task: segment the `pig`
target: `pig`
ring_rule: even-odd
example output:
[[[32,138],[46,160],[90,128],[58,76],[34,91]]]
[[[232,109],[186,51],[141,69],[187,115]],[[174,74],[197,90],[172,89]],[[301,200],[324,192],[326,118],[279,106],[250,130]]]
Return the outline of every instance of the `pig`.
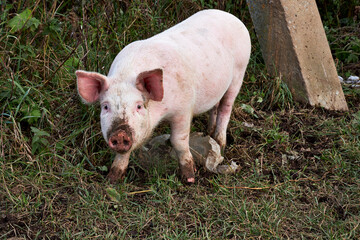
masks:
[[[151,135],[155,127],[162,121],[169,121],[171,129],[170,141],[177,153],[182,180],[186,183],[195,183],[195,166],[189,147],[189,139],[191,123],[194,116],[211,110],[208,128],[208,132],[220,145],[223,150],[226,144],[226,131],[233,105],[241,87],[250,56],[251,48],[251,43],[248,30],[240,20],[231,14],[218,10],[204,10],[195,14],[178,24],[150,38],[133,42],[122,49],[113,62],[107,76],[94,72],[89,72],[81,70],[76,70],[78,94],[87,105],[100,101],[101,111],[100,117],[102,134],[109,147],[117,153],[107,176],[112,184],[124,178],[129,162],[130,153],[144,143]]]

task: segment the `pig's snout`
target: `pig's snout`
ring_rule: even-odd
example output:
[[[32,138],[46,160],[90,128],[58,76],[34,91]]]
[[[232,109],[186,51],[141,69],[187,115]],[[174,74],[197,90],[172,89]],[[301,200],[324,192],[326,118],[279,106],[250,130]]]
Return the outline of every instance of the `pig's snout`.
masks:
[[[128,152],[132,145],[132,139],[126,131],[122,130],[118,130],[117,132],[112,135],[109,139],[108,143],[110,148],[115,151],[121,153],[123,153]]]

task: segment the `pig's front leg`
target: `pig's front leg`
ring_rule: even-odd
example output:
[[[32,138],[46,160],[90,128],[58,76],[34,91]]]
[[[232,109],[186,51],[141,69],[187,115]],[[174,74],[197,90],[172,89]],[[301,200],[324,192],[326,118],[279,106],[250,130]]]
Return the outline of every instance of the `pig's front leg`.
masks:
[[[187,183],[195,183],[195,167],[192,155],[191,154],[189,144],[189,138],[191,121],[192,117],[190,116],[177,116],[172,119],[171,126],[171,142],[178,156],[182,179]]]
[[[117,153],[111,167],[107,177],[110,181],[113,184],[117,182],[117,180],[122,179],[125,177],[127,167],[128,167],[129,162],[130,152],[126,152],[128,153],[121,154]]]

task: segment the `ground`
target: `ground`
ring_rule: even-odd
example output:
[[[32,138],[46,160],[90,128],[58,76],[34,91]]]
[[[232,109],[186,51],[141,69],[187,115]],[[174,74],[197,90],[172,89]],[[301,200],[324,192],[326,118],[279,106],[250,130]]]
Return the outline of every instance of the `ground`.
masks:
[[[47,5],[40,1],[21,2],[17,5],[7,4],[0,18],[7,24],[1,29],[0,44],[2,67],[1,78],[6,80],[0,87],[1,110],[0,189],[0,239],[226,239],[253,238],[266,239],[281,238],[358,239],[360,235],[360,175],[360,89],[343,84],[343,88],[350,112],[330,111],[295,102],[286,86],[278,77],[267,74],[253,28],[246,9],[246,3],[226,4],[220,1],[165,1],[161,6],[149,1],[120,1],[99,6],[93,0],[79,8],[75,2],[65,1],[63,7],[55,4]],[[253,44],[253,51],[242,89],[235,103],[227,135],[228,143],[224,153],[225,163],[236,162],[241,167],[234,175],[219,175],[206,172],[203,167],[198,167],[195,184],[189,186],[181,184],[177,162],[172,159],[162,159],[149,166],[144,166],[133,154],[125,181],[111,185],[105,177],[114,156],[102,138],[99,123],[99,106],[82,105],[76,91],[74,70],[80,68],[105,73],[118,50],[131,41],[149,36],[170,26],[204,7],[215,7],[231,11],[244,21],[250,30]],[[359,28],[357,23],[334,27],[330,20],[326,20],[326,31],[339,74],[345,78],[359,73],[357,45]],[[36,21],[31,17],[31,26],[12,31],[8,22],[27,8],[35,11],[33,17],[42,22],[36,27]],[[194,118],[192,132],[206,132],[208,114]],[[169,126],[163,122],[153,134],[169,133]]]

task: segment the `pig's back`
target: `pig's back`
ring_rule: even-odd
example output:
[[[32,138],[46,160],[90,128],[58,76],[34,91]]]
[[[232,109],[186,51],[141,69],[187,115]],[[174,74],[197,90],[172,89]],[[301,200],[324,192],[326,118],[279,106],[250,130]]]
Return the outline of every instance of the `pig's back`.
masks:
[[[248,31],[243,23],[235,16],[224,11],[211,9],[212,10],[204,10],[197,13],[182,22],[163,32],[152,37],[162,39],[167,38],[171,41],[178,43],[178,47],[186,49],[193,48],[194,50],[201,49],[210,51],[223,50],[233,51],[240,50],[241,46],[245,44],[251,45]],[[248,56],[250,55],[250,51],[243,52],[243,54]],[[195,53],[190,51],[189,55],[193,55]],[[210,47],[216,48],[214,50]]]
[[[207,111],[218,102],[227,90],[233,81],[242,81],[242,78],[234,79],[239,71],[245,71],[250,54],[250,46],[251,46],[249,34],[243,23],[233,15],[219,10],[204,10],[194,15],[164,32],[154,36],[154,40],[162,41],[166,38],[169,42],[173,42],[177,52],[182,59],[184,63],[179,70],[181,76],[184,76],[183,81],[189,81],[189,86],[195,86],[194,114],[198,114]]]

